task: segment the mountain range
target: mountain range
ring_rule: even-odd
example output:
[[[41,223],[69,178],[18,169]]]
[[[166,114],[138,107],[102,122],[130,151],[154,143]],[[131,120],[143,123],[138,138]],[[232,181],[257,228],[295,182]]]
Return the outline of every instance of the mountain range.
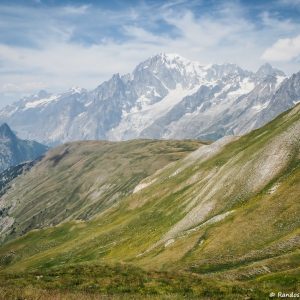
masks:
[[[8,299],[17,299],[26,295],[31,299],[97,299],[97,295],[115,299],[155,299],[269,299],[270,292],[294,293],[299,290],[300,258],[299,252],[300,240],[299,198],[300,192],[300,103],[262,127],[242,136],[228,136],[211,143],[189,140],[180,141],[164,140],[136,140],[116,142],[102,141],[84,141],[68,143],[52,149],[29,170],[9,183],[10,187],[0,200],[0,292]],[[280,87],[273,99],[285,93]],[[61,291],[61,298],[57,297],[50,291]]]
[[[43,155],[49,148],[44,145],[34,141],[24,140],[19,139],[5,122],[0,127],[0,172],[1,172],[10,167],[18,165],[25,162],[34,160],[39,157]]]
[[[214,140],[227,135],[240,135],[248,132],[265,124],[282,112],[294,106],[300,99],[300,72],[288,77],[281,71],[268,64],[261,66],[257,72],[246,71],[234,64],[212,65],[202,66],[199,62],[190,61],[176,54],[168,54],[162,53],[149,58],[141,63],[129,74],[124,75],[114,74],[112,78],[90,91],[80,88],[73,88],[63,93],[54,95],[41,90],[37,95],[26,97],[15,103],[6,107],[0,111],[0,121],[8,123],[18,134],[22,138],[35,140],[48,145],[54,145],[77,140],[107,140],[116,141],[140,138],[175,139],[195,138],[205,140]]]

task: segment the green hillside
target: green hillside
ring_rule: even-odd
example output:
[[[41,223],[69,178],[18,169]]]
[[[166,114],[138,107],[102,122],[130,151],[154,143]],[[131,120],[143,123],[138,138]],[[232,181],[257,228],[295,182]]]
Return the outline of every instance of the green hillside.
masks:
[[[51,226],[70,220],[87,220],[99,213],[117,204],[119,200],[130,194],[138,183],[144,178],[152,174],[166,165],[181,158],[202,145],[199,141],[162,141],[141,140],[119,143],[92,141],[67,144],[49,151],[45,158],[34,167],[29,173],[15,181],[12,187],[2,200],[2,217],[6,217],[10,226],[3,226],[2,233],[2,239],[10,239],[23,234],[33,229]]]
[[[300,104],[263,127],[239,138],[226,138],[210,145],[201,145],[194,142],[139,141],[115,143],[84,142],[66,145],[52,151],[30,172],[15,181],[15,185],[5,197],[5,205],[13,205],[9,216],[14,219],[13,234],[7,229],[8,239],[27,233],[2,245],[0,251],[2,293],[9,298],[25,292],[27,298],[56,296],[60,299],[70,299],[78,293],[82,299],[107,294],[116,297],[126,297],[168,299],[196,298],[207,299],[268,299],[269,292],[299,292],[300,264]],[[196,151],[186,154],[198,147]]]

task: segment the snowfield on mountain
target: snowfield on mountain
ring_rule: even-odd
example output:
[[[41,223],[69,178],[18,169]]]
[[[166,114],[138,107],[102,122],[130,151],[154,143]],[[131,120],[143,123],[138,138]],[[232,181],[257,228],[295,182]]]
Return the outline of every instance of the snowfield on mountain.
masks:
[[[0,112],[0,121],[8,123],[17,133],[22,138],[36,140],[45,144],[54,145],[66,142],[80,140],[113,140],[118,141],[139,138],[153,138],[174,139],[197,138],[204,140],[214,140],[227,135],[240,135],[248,132],[265,124],[284,111],[294,106],[300,99],[300,73],[294,74],[289,78],[281,71],[273,68],[268,64],[264,65],[256,72],[244,70],[234,64],[212,65],[202,66],[199,62],[190,61],[176,54],[167,54],[161,53],[150,58],[139,64],[131,74],[120,75],[116,74],[93,90],[89,91],[81,88],[75,87],[63,93],[55,95],[42,91],[35,95],[26,97],[15,103],[4,108]]]

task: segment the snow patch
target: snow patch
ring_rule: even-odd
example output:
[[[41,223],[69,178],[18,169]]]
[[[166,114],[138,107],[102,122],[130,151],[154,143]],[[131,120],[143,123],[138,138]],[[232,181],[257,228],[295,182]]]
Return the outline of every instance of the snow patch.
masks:
[[[228,96],[235,97],[237,97],[248,93],[253,90],[255,86],[254,82],[249,79],[250,78],[244,78],[240,84],[240,87],[236,90],[228,93]]]
[[[160,101],[153,104],[147,104],[151,101],[145,96],[141,96],[138,101],[142,106],[140,109],[136,106],[128,113],[123,116],[121,121],[118,126],[111,130],[108,134],[108,138],[111,140],[121,140],[125,133],[131,133],[130,137],[139,135],[145,128],[149,126],[157,119],[161,116],[165,114],[185,97],[194,94],[198,90],[200,86],[195,87],[191,89],[184,89],[181,84],[177,84],[176,89],[170,90],[166,97],[165,97]]]
[[[299,100],[293,101],[294,106],[295,105],[299,103],[300,102],[300,98]]]
[[[258,112],[263,110],[264,109],[269,105],[269,101],[267,102],[266,102],[262,104],[258,104],[252,107],[252,109],[253,109]]]
[[[79,94],[85,91],[86,90],[82,88],[77,86],[72,87],[69,91],[73,94],[79,93],[77,94]]]
[[[286,76],[277,76],[276,84],[275,89],[276,89],[280,86],[283,81],[283,80],[287,78]]]
[[[59,96],[57,95],[53,95],[48,98],[44,98],[36,101],[28,102],[25,105],[25,106],[24,110],[48,105],[49,103],[57,101],[59,98]]]

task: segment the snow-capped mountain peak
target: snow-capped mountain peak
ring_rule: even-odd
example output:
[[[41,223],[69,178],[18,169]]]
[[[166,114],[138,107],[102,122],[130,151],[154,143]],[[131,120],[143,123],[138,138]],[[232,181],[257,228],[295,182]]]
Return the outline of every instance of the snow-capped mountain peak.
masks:
[[[43,91],[31,97],[26,98],[0,111],[0,121],[6,122],[16,130],[19,136],[28,139],[34,139],[44,143],[52,144],[83,139],[98,139],[121,140],[135,138],[194,138],[215,139],[230,134],[240,134],[262,125],[267,122],[277,114],[294,105],[300,98],[300,80],[298,76],[287,79],[283,72],[274,68],[268,64],[263,65],[256,73],[243,69],[235,64],[213,64],[204,66],[197,62],[189,60],[177,54],[161,53],[149,58],[137,65],[133,72],[125,75],[115,74],[108,80],[102,83],[91,92],[78,87],[74,87],[63,93],[53,95]]]
[[[68,92],[75,94],[80,94],[87,91],[86,89],[76,86],[71,87],[68,91]]]
[[[30,101],[26,101],[24,109],[30,109],[38,107],[42,107],[49,104],[50,103],[54,102],[52,101],[57,101],[59,99],[59,95],[48,95],[44,98],[38,98]]]
[[[262,65],[255,74],[256,76],[260,78],[264,78],[268,76],[280,76],[284,77],[286,76],[284,72],[275,68],[274,68],[268,63],[266,63]]]
[[[203,68],[199,62],[189,60],[178,54],[172,53],[161,53],[156,55],[149,58],[143,62],[138,65],[136,69],[137,70],[150,68],[150,70],[155,70],[155,68],[158,68],[164,66],[169,69],[176,69],[181,71],[185,69],[186,70],[193,68]]]
[[[161,53],[151,57],[138,65],[133,72],[132,76],[134,81],[139,83],[142,81],[148,81],[149,86],[156,86],[158,81],[160,86],[161,84],[160,90],[165,90],[165,92],[156,92],[161,95],[166,95],[167,90],[174,90],[179,83],[184,89],[191,89],[198,85],[205,80],[206,71],[205,71],[204,67],[200,65],[200,63],[191,61],[177,54],[171,54]]]

